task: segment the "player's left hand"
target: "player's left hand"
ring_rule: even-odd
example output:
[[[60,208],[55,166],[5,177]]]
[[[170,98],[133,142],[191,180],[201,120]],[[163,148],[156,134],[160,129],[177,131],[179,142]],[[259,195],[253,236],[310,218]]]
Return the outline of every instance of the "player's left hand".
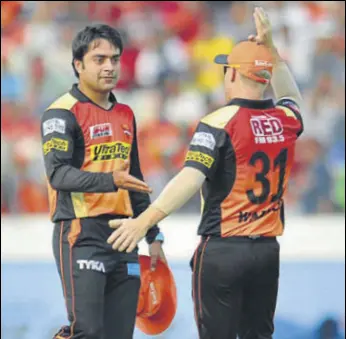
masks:
[[[155,271],[157,264],[158,260],[161,260],[162,262],[167,264],[167,262],[162,246],[162,242],[160,241],[154,241],[149,247],[149,252],[151,259],[151,270],[154,271]]]
[[[124,252],[126,250],[127,253],[131,253],[135,249],[137,245],[145,236],[147,232],[147,228],[143,227],[143,223],[138,221],[137,219],[121,219],[117,220],[111,220],[108,225],[115,230],[108,239],[107,242],[108,244],[112,244],[112,248],[120,252]]]

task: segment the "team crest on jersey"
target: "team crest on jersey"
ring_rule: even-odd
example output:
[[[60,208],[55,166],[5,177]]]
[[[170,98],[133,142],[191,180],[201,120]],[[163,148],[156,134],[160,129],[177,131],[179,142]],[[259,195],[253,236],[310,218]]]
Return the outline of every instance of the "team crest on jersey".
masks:
[[[121,126],[123,130],[125,135],[129,137],[133,136],[132,135],[131,131],[128,125],[126,124],[122,124],[122,126]]]
[[[280,119],[269,115],[264,115],[260,116],[255,116],[250,119],[250,122],[255,139],[255,144],[271,144],[284,142],[285,138],[283,134],[284,131],[282,123]]]
[[[112,127],[110,123],[103,123],[105,124],[101,124],[90,127],[90,135],[92,139],[96,139],[97,138],[110,136],[113,134],[112,131]]]

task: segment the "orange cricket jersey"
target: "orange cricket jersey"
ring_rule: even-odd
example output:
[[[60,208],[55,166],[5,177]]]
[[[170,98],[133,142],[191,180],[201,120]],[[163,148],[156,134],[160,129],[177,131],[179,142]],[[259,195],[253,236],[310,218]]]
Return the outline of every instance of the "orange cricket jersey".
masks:
[[[197,168],[207,176],[201,191],[202,205],[202,218],[199,228],[198,235],[227,237],[234,236],[278,236],[282,234],[284,229],[284,198],[294,160],[295,146],[297,140],[303,131],[303,123],[298,105],[290,99],[282,99],[276,104],[271,100],[257,100],[233,99],[230,104],[203,118],[199,124],[191,142],[185,161],[185,166]]]
[[[143,181],[139,163],[134,114],[129,106],[118,103],[113,95],[109,96],[113,106],[108,110],[103,109],[89,100],[75,85],[70,92],[64,95],[52,104],[44,113],[41,123],[41,131],[44,160],[48,182],[50,208],[52,221],[56,222],[78,218],[94,217],[102,215],[114,215],[131,217],[145,210],[150,204],[150,196],[116,188],[114,183],[112,174],[126,159],[130,159],[130,173]]]

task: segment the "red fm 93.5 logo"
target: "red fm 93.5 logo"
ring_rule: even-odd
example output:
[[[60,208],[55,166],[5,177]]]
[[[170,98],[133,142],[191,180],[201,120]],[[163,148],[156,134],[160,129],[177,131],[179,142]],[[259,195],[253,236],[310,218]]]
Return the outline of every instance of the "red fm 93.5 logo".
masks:
[[[250,122],[255,139],[255,144],[277,143],[285,142],[285,138],[283,134],[283,126],[281,120],[275,117],[267,115],[261,115],[263,116],[258,116],[250,118]]]

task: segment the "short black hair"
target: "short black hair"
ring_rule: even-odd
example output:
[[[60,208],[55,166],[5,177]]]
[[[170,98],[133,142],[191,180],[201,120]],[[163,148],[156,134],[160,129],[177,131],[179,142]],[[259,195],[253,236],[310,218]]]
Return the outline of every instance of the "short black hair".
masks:
[[[72,66],[75,74],[77,78],[79,78],[79,74],[76,69],[74,63],[75,60],[78,60],[82,61],[84,56],[88,51],[92,42],[96,40],[103,39],[107,40],[114,46],[119,48],[121,55],[123,51],[123,41],[120,32],[116,29],[108,25],[102,24],[94,24],[92,25],[86,26],[83,30],[78,33],[74,39],[72,45]]]

